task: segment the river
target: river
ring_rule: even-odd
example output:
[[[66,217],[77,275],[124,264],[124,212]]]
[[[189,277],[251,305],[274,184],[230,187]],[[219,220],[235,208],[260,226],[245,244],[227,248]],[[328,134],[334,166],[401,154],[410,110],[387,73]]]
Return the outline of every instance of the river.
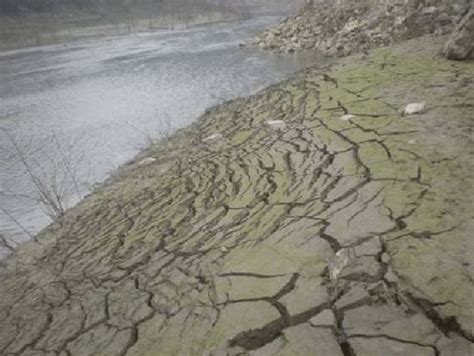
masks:
[[[96,184],[102,181],[121,164],[130,159],[153,138],[190,124],[208,107],[232,98],[251,94],[268,85],[284,79],[296,71],[312,64],[317,60],[312,55],[300,56],[264,53],[254,48],[239,48],[239,43],[246,41],[258,31],[279,20],[275,17],[264,17],[241,22],[216,24],[180,30],[83,39],[71,43],[0,52],[0,234],[16,243],[24,241],[47,225],[50,221],[42,205],[37,202],[38,185],[45,183],[45,190],[52,186],[72,205]]]

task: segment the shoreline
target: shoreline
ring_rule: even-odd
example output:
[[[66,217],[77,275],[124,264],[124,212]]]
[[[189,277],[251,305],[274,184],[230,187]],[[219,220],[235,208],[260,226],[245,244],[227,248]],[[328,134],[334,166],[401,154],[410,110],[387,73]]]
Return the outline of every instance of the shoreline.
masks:
[[[204,47],[195,45],[190,50],[190,57],[198,59],[202,55],[198,53],[203,53],[218,64],[222,62],[223,68],[216,67],[216,74],[223,79],[221,86],[230,88],[224,91],[228,97],[236,95],[245,95],[262,87],[262,83],[266,83],[275,82],[279,78],[286,77],[296,69],[294,68],[308,65],[308,61],[297,59],[292,57],[288,60],[288,56],[276,56],[268,55],[249,49],[240,50],[237,46],[237,40],[241,38],[248,38],[250,33],[257,31],[255,28],[260,28],[267,24],[272,23],[277,19],[272,17],[265,17],[243,22],[238,22],[226,24],[209,25],[206,27],[180,31],[174,33],[169,31],[154,33],[149,35],[137,36],[131,35],[129,36],[104,38],[101,42],[104,44],[103,48],[106,49],[110,45],[114,45],[119,52],[115,55],[120,55],[122,51],[126,51],[122,44],[130,46],[134,45],[159,49],[152,57],[163,57],[166,62],[172,58],[168,53],[162,56],[161,51],[164,47],[158,41],[166,43],[168,38],[173,37],[184,39],[188,37],[200,39],[201,34],[207,33],[211,34],[209,38],[212,42],[215,37],[219,43],[227,43],[226,45]],[[56,45],[10,52],[3,52],[1,58],[6,60],[1,62],[5,64],[5,68],[12,68],[7,77],[4,87],[7,91],[9,87],[20,89],[21,83],[15,84],[18,80],[13,76],[20,63],[24,63],[30,61],[35,71],[30,73],[36,77],[36,73],[38,73],[38,79],[35,83],[40,83],[49,77],[61,76],[64,72],[60,69],[58,73],[54,72],[37,72],[39,63],[35,65],[35,56],[38,60],[44,57],[53,67],[56,59],[62,60],[62,53],[73,53],[71,50],[78,49],[73,56],[67,54],[68,62],[66,63],[61,62],[61,66],[65,68],[69,67],[74,64],[74,56],[79,57],[87,56],[89,47],[97,47],[94,40],[87,40],[65,47],[62,45]],[[202,113],[209,104],[213,104],[222,99],[213,99],[209,93],[201,92],[197,88],[198,94],[202,96],[206,103],[201,103],[195,100],[186,100],[182,107],[179,102],[175,100],[176,105],[168,104],[167,112],[179,111],[191,113],[186,115],[186,119],[179,117],[176,119],[189,122]],[[145,106],[152,107],[156,104],[155,96],[158,100],[163,100],[157,97],[157,91],[162,92],[162,88],[158,86],[155,90],[151,89],[149,97],[146,92],[142,99],[141,95],[135,95],[133,99],[125,96],[123,100],[128,100],[133,104],[137,103],[137,110],[146,111]],[[125,159],[129,159],[137,153],[137,146],[136,142],[140,139],[146,140],[144,134],[136,133],[140,130],[134,129],[127,134],[127,130],[122,134],[118,134],[126,137],[133,136],[133,131],[140,137],[128,139],[129,145],[126,149],[128,152],[126,156],[121,155],[120,164]],[[148,118],[139,114],[138,118],[132,113],[126,121],[131,121],[136,120],[149,126],[151,131],[156,132],[161,118],[150,114]],[[4,219],[0,218],[2,221],[1,225],[4,229],[5,236],[20,241],[24,230],[17,229],[18,233],[14,233],[17,227],[10,224],[11,219],[6,218]],[[156,83],[160,81],[160,74],[161,60],[151,64],[154,69],[150,74],[157,79],[152,81],[150,76],[144,77],[139,80],[136,80],[137,86],[150,82]],[[236,62],[234,69],[232,63],[227,71],[224,67],[227,67],[226,61],[221,60],[221,54],[230,58],[234,57],[233,53],[240,58],[245,59],[255,56],[255,60],[250,61],[242,67]],[[20,113],[20,116],[33,115],[37,117],[43,116],[43,109],[48,107],[45,102],[39,101],[36,110],[32,107],[28,107],[26,113]],[[49,135],[47,128],[54,124],[55,120],[50,118],[55,118],[58,114],[57,110],[49,115],[45,115],[45,119],[50,123],[47,125],[43,125],[45,135]],[[102,58],[108,58],[113,54],[109,54],[105,51],[94,51],[94,58],[87,59],[87,62],[96,62],[102,56]],[[45,225],[40,225],[31,223],[27,216],[24,220],[19,220],[29,229],[36,232]],[[188,82],[180,82],[184,85],[191,88],[202,85],[211,80],[207,78],[203,78],[203,80],[196,80]],[[14,173],[10,172],[5,168],[3,176],[9,176],[10,183],[10,187],[15,187],[15,183]],[[63,98],[67,103],[69,96],[61,96],[66,90],[55,91],[53,85],[50,89],[54,95],[59,94],[58,100]],[[242,85],[238,85],[234,88],[234,80],[230,74],[234,72],[238,73],[237,84],[240,80],[247,81]],[[229,33],[228,28],[235,29],[237,36],[234,40],[234,35],[230,33],[229,37],[218,37],[220,33],[224,34]],[[4,123],[4,126],[16,126],[14,115]],[[80,113],[76,116],[72,115],[71,119],[76,121],[79,126],[83,116]],[[177,58],[178,61],[189,62],[188,55],[184,56],[180,53]],[[105,104],[97,107],[102,107],[105,115],[116,107],[112,105],[109,110]],[[127,87],[128,83],[124,81],[124,85],[117,88],[118,92],[116,98],[126,89],[118,89]],[[7,207],[16,204],[16,202],[2,201],[1,206]],[[130,66],[123,63],[119,65],[126,68],[119,73],[127,74]],[[24,125],[24,129],[18,129],[18,137],[23,136],[22,132],[28,132]],[[259,73],[254,72],[251,68],[257,66],[263,70]],[[98,160],[97,155],[86,159],[93,162]],[[74,107],[79,100],[72,99],[71,105]],[[211,92],[221,92],[222,89],[212,88]],[[197,109],[197,114],[191,114],[194,105]],[[23,205],[25,209],[29,210],[28,202],[26,201]],[[18,105],[22,104],[21,97],[17,95]],[[119,139],[117,135],[110,139],[115,142]],[[53,102],[60,109],[64,106],[59,103]],[[270,62],[275,63],[275,67],[264,64]],[[99,177],[101,178],[107,176],[110,170]],[[21,213],[17,212],[15,216],[21,218]],[[176,88],[176,85],[169,83],[172,88]],[[95,179],[89,179],[87,183],[95,181]],[[242,68],[242,76],[239,75],[240,68]],[[13,227],[11,229],[5,224],[9,224]],[[134,57],[138,58],[142,55],[138,54]],[[94,131],[91,136],[98,135]],[[167,84],[163,83],[162,87],[165,88]],[[138,107],[139,103],[143,103],[143,106]],[[114,121],[116,126],[120,121]],[[103,166],[99,165],[99,172]],[[32,108],[31,114],[27,112]],[[86,72],[88,71],[85,66],[83,66]],[[79,75],[80,70],[74,75]],[[61,141],[66,140],[66,138],[61,138]],[[115,156],[115,151],[110,153]],[[209,41],[207,35],[205,41]],[[189,41],[183,39],[183,43]],[[76,150],[82,152],[82,148]],[[207,65],[204,63],[202,69]],[[182,46],[178,42],[178,47]],[[151,71],[147,67],[146,71]],[[57,131],[62,131],[58,127]],[[87,151],[87,146],[83,148]],[[59,126],[63,125],[60,121]],[[199,69],[195,67],[194,71]],[[140,70],[137,75],[140,76]],[[131,153],[128,153],[132,150],[135,150]],[[21,67],[20,71],[24,72]],[[261,77],[262,80],[256,79]],[[66,111],[64,114],[69,115]],[[39,210],[38,217],[41,212]],[[225,81],[228,77],[228,82]],[[37,156],[40,160],[40,155]],[[72,203],[67,205],[72,206]],[[149,55],[147,53],[144,57]],[[304,62],[306,64],[299,64]],[[117,101],[116,99],[110,101]],[[9,109],[7,108],[6,114]]]

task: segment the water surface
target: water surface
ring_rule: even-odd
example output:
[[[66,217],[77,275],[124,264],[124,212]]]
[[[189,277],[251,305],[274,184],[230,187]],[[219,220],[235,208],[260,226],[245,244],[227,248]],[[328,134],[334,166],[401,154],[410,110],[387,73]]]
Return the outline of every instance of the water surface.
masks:
[[[71,43],[0,52],[0,204],[0,233],[16,242],[28,239],[28,234],[35,234],[49,222],[42,206],[33,200],[38,188],[25,166],[25,161],[35,177],[66,190],[69,204],[89,190],[93,184],[102,181],[118,166],[134,156],[150,137],[159,136],[164,130],[172,130],[190,124],[208,107],[237,96],[248,95],[268,85],[284,79],[297,70],[314,63],[314,56],[271,55],[252,48],[239,48],[239,43],[247,40],[256,32],[278,20],[269,16],[244,22],[216,24],[177,31],[168,31],[81,40]]]

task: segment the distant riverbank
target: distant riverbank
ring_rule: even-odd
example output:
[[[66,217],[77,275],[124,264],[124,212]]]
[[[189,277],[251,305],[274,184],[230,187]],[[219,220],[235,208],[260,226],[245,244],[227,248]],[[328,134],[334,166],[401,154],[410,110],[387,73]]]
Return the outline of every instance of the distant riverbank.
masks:
[[[166,29],[181,29],[199,25],[242,20],[244,18],[235,12],[215,10],[200,14],[187,15],[183,14],[157,16],[146,18],[108,19],[104,19],[98,16],[62,18],[57,19],[43,16],[31,16],[23,18],[0,18],[0,50],[6,50],[67,42],[83,38],[100,36],[121,35]]]

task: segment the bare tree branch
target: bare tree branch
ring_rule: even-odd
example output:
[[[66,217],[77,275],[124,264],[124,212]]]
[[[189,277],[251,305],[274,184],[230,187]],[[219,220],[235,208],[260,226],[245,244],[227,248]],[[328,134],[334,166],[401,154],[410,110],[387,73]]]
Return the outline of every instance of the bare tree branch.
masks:
[[[6,239],[1,233],[0,236],[0,248],[2,248],[6,249],[11,252],[12,252],[16,249],[11,245],[11,242]]]
[[[30,239],[36,242],[38,242],[35,236],[32,235],[24,225],[20,223],[17,219],[6,210],[5,209],[0,207],[0,211],[5,215],[21,229]],[[6,239],[2,236],[4,235],[0,235],[1,238]]]
[[[18,159],[25,172],[26,177],[30,181],[33,191],[32,193],[15,193],[10,189],[3,187],[9,193],[0,192],[0,194],[13,198],[25,198],[30,199],[42,206],[46,214],[53,220],[55,220],[63,215],[67,208],[67,201],[74,193],[79,198],[81,197],[78,179],[77,180],[78,173],[77,166],[73,166],[73,163],[77,163],[78,157],[73,151],[74,147],[67,143],[62,145],[55,131],[47,140],[54,145],[52,150],[40,150],[30,142],[24,145],[20,145],[9,131],[5,129],[0,129],[8,138],[13,148],[13,152]],[[41,152],[41,156],[30,162],[29,156],[36,156]],[[43,142],[40,146],[44,146],[46,142]]]

